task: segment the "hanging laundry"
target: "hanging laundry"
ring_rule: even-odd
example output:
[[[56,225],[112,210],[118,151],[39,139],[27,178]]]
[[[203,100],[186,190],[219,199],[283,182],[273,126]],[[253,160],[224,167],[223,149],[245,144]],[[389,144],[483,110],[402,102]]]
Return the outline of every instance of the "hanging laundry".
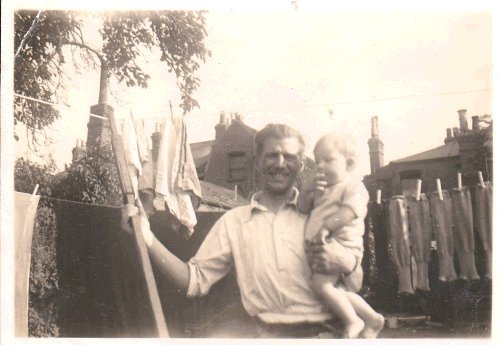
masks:
[[[477,229],[481,239],[482,244],[486,254],[486,277],[491,279],[492,275],[492,221],[493,217],[492,208],[492,186],[490,182],[486,182],[483,188],[480,184],[475,187],[475,217],[477,224]]]
[[[411,278],[411,256],[410,241],[408,227],[408,222],[405,199],[401,196],[393,196],[389,202],[390,240],[394,253],[394,257],[398,271],[398,278],[399,284],[398,293],[414,293],[414,289]]]
[[[122,121],[121,126],[121,132],[120,134],[122,138],[124,152],[127,163],[128,172],[132,181],[132,187],[133,185],[135,199],[139,198],[138,197],[138,191],[139,177],[142,173],[142,163],[139,154],[138,140],[135,128],[132,119],[132,114],[129,116],[125,116]]]
[[[429,201],[425,195],[422,193],[419,201],[414,197],[406,197],[406,203],[409,209],[409,220],[411,244],[411,250],[417,265],[417,272],[415,288],[424,291],[429,291],[428,269],[428,265],[430,261],[431,237],[430,211],[429,206]]]
[[[15,337],[28,337],[28,317],[29,295],[29,281],[32,239],[34,223],[40,196],[17,192],[14,192],[14,227],[15,249],[15,301],[14,305],[15,333]]]
[[[448,191],[442,190],[443,200],[440,200],[438,192],[434,192],[430,194],[430,202],[431,212],[433,219],[433,228],[437,244],[437,250],[439,265],[439,280],[447,282],[453,281],[457,279],[457,277],[453,262],[454,252],[454,238],[452,221],[451,200]]]
[[[153,157],[150,143],[144,131],[144,121],[141,119],[134,119],[133,124],[136,132],[138,156],[142,166],[142,172],[138,178],[138,189],[140,193],[140,197],[144,202],[144,207],[146,214],[150,215],[154,213],[153,205],[154,193],[154,185],[155,183],[154,178],[155,174]]]
[[[468,188],[465,187],[460,190],[454,188],[451,192],[452,210],[452,216],[454,228],[454,239],[459,261],[460,272],[459,277],[462,279],[479,279],[476,269],[475,263],[474,250],[475,249],[473,227],[473,221],[471,199],[470,193]]]
[[[389,232],[389,215],[388,202],[383,201],[380,205],[374,202],[370,202],[368,206],[370,219],[371,217],[373,236],[374,236],[375,248],[376,278],[379,283],[383,285],[393,285],[396,281],[396,273],[389,254],[389,242],[388,238]]]
[[[165,202],[170,212],[185,226],[187,233],[184,235],[189,235],[194,231],[193,229],[196,224],[196,217],[191,200],[191,195],[201,198],[201,188],[196,171],[193,158],[187,141],[185,123],[183,117],[172,117],[171,119],[166,118],[164,122],[158,157],[156,170],[154,207],[160,210],[164,209]]]

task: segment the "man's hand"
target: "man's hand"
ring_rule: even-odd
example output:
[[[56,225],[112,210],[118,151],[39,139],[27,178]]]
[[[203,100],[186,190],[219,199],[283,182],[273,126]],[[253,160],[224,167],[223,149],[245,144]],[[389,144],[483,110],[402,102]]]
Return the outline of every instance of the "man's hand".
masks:
[[[356,265],[356,259],[354,255],[346,249],[334,239],[330,239],[327,244],[307,243],[305,248],[309,264],[313,272],[327,274],[335,272],[338,273],[350,273]]]
[[[148,219],[145,211],[142,205],[139,200],[138,206],[127,204],[122,206],[121,213],[121,225],[122,229],[130,234],[133,234],[133,230],[129,223],[129,219],[139,214],[141,223],[141,231],[145,242],[148,247],[152,245],[154,238],[154,234],[151,232]]]
[[[122,230],[123,230],[130,234],[133,234],[133,230],[129,222],[129,219],[139,213],[139,209],[137,206],[130,204],[124,204],[121,209],[121,226]]]

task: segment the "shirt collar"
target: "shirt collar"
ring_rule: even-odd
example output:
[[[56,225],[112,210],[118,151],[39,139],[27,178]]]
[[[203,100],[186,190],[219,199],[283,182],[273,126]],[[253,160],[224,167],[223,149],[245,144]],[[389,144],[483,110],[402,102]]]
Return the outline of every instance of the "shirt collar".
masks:
[[[264,191],[258,191],[252,195],[250,202],[250,206],[248,209],[248,216],[246,221],[249,221],[254,211],[268,211],[268,209],[263,205],[259,201],[262,196],[263,192]],[[285,204],[293,207],[298,208],[297,204],[299,193],[298,189],[296,187],[292,187],[292,197],[288,200],[285,203]]]

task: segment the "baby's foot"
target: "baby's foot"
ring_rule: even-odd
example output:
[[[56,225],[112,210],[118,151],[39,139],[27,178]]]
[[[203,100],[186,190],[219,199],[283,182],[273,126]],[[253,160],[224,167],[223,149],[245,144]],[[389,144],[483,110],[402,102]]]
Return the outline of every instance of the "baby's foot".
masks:
[[[364,329],[360,334],[360,338],[377,338],[377,337],[379,333],[382,329],[384,325],[385,320],[383,316],[383,315],[377,313],[375,318],[369,320],[365,320],[366,324],[366,326]]]
[[[351,323],[346,325],[345,328],[344,338],[350,339],[354,339],[358,337],[365,327],[365,324],[363,320],[359,318],[356,318],[358,319]]]

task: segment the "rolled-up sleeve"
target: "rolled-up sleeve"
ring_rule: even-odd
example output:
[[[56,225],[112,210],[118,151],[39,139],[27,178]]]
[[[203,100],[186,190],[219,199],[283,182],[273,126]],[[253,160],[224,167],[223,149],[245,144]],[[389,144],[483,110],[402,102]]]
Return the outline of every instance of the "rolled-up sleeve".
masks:
[[[217,221],[208,234],[194,257],[190,259],[188,263],[190,275],[189,283],[187,293],[188,297],[202,296],[208,293],[212,285],[226,275],[231,269],[233,265],[232,251],[228,234],[227,218],[225,214]]]

